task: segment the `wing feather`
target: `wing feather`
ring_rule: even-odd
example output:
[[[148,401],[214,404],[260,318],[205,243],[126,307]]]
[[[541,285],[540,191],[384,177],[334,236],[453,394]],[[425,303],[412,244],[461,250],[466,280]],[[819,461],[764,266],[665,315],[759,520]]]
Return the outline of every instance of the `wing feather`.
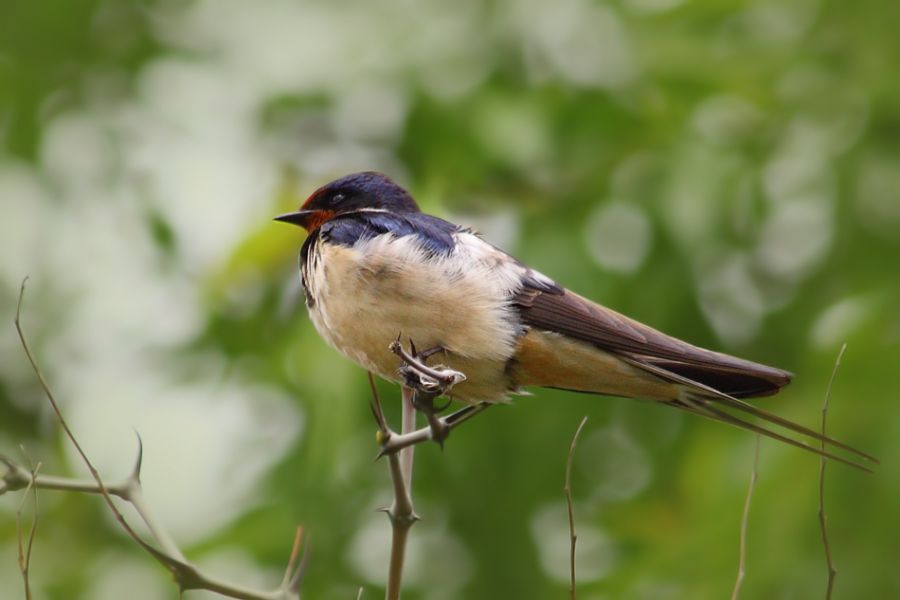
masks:
[[[555,332],[596,346],[612,353],[671,372],[736,397],[752,397],[772,394],[791,381],[791,374],[782,370],[698,347],[660,332],[562,288],[549,291],[541,291],[525,286],[514,300],[524,324],[543,330]]]
[[[541,291],[526,284],[514,300],[524,324],[534,328],[555,333],[593,345],[660,380],[677,384],[682,391],[663,402],[680,409],[749,430],[866,471],[872,471],[868,467],[743,419],[718,407],[746,413],[766,422],[854,454],[860,458],[878,464],[876,458],[839,441],[745,402],[741,398],[772,394],[791,381],[791,374],[786,371],[697,347],[651,328],[557,286],[553,288],[544,285]]]

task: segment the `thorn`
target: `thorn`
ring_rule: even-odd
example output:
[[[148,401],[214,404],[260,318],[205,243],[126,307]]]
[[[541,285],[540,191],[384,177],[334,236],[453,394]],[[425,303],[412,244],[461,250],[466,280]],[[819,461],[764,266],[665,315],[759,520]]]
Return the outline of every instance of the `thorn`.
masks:
[[[138,451],[136,461],[130,477],[139,484],[142,467],[143,449],[142,439],[138,431],[136,429],[134,432],[136,436],[138,444]]]

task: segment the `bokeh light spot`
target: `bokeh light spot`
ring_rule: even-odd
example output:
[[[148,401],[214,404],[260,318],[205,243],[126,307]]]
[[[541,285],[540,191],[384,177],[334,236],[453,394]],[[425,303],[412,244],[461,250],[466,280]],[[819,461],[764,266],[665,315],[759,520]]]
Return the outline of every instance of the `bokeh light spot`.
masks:
[[[652,230],[650,222],[643,210],[634,204],[622,202],[612,202],[597,209],[590,218],[585,229],[585,238],[590,254],[598,264],[605,268],[622,273],[631,273],[639,268],[648,254],[652,239]]]

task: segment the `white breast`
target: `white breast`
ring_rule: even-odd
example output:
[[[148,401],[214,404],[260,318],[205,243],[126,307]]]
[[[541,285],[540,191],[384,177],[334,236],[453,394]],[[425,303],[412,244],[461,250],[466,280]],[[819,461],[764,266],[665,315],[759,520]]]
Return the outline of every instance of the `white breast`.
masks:
[[[506,368],[522,329],[509,300],[521,284],[523,267],[473,234],[459,231],[455,250],[449,256],[429,256],[419,247],[414,236],[397,237],[387,234],[361,241],[352,247],[317,243],[306,272],[306,285],[314,302],[310,308],[312,320],[323,338],[349,358],[384,377],[396,380],[397,358],[387,348],[400,335],[405,344],[411,338],[419,349],[440,346],[449,352],[432,359],[463,371],[468,379],[455,390],[459,399],[496,401],[504,399],[510,385]]]

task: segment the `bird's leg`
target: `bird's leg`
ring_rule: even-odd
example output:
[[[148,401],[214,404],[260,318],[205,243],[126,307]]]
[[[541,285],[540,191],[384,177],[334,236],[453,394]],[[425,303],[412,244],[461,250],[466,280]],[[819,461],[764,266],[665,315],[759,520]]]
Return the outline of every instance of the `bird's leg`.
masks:
[[[391,351],[398,355],[403,363],[399,370],[406,386],[414,391],[413,405],[425,415],[429,425],[430,433],[427,439],[432,439],[442,446],[451,429],[446,420],[439,418],[437,415],[449,406],[449,402],[437,408],[434,402],[438,397],[446,395],[450,388],[466,378],[463,373],[444,367],[430,367],[425,364],[428,358],[445,350],[438,346],[419,352],[410,339],[410,352],[406,352],[399,340],[392,343],[390,347]]]

